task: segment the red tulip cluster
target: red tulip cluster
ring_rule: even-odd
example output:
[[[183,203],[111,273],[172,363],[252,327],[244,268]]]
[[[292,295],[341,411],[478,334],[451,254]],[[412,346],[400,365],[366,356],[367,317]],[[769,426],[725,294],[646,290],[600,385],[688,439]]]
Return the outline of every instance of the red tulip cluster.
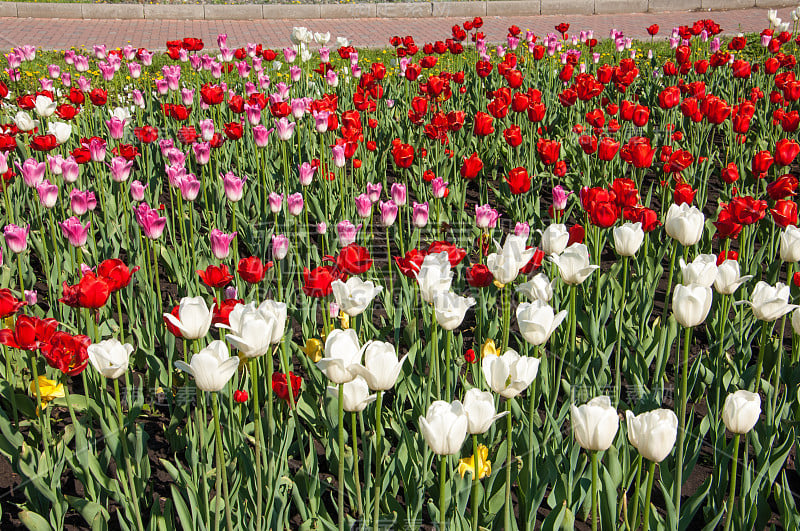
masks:
[[[65,332],[57,331],[58,323],[54,318],[42,319],[33,316],[21,315],[16,320],[14,328],[0,330],[0,344],[13,348],[30,351],[40,350],[45,359],[50,366],[69,376],[74,376],[81,373],[86,367],[88,363],[88,356],[87,349],[90,343],[89,337],[82,335],[71,335]]]

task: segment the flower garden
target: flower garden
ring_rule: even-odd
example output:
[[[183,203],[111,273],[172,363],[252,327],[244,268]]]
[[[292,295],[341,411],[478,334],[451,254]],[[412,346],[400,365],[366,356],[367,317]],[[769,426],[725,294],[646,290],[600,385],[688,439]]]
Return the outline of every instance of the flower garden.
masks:
[[[796,454],[800,375],[800,234],[797,205],[800,108],[798,8],[786,22],[771,12],[762,34],[723,37],[713,19],[674,28],[648,27],[649,41],[635,42],[616,30],[606,37],[562,23],[543,36],[511,26],[502,46],[487,44],[479,17],[442,32],[442,41],[416,44],[412,36],[392,36],[385,50],[355,50],[346,39],[295,27],[289,49],[186,38],[166,43],[166,53],[138,48],[44,51],[26,45],[6,54],[0,81],[0,287],[0,451],[2,526],[34,530],[87,529],[623,529],[795,529],[799,524]]]

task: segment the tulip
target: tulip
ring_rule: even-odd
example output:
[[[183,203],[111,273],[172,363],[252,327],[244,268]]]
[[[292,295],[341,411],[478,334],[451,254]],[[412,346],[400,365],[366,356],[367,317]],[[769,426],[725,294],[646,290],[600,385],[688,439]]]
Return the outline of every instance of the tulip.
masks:
[[[194,174],[186,174],[178,177],[177,184],[180,190],[183,200],[193,202],[199,194],[201,186],[200,181],[196,178]]]
[[[35,97],[34,107],[37,113],[38,114],[43,117],[48,117],[54,114],[56,110],[56,104],[49,96],[39,95]]]
[[[55,206],[58,196],[58,185],[51,184],[49,180],[45,180],[36,187],[40,203],[43,207],[49,209]]]
[[[316,167],[310,163],[304,162],[298,166],[299,180],[301,186],[308,187],[312,183],[314,175],[316,172]]]
[[[28,244],[27,239],[30,228],[30,226],[26,224],[25,228],[13,224],[9,224],[4,227],[4,239],[10,251],[16,254],[20,254],[26,250]]]
[[[23,132],[27,132],[32,130],[37,127],[38,121],[32,119],[28,113],[24,111],[18,111],[14,118],[14,122],[16,126],[19,130]]]
[[[303,212],[304,202],[302,194],[298,192],[290,195],[287,198],[287,209],[290,214],[294,216],[298,216]]]
[[[516,236],[523,237],[527,238],[530,233],[530,225],[525,222],[517,222],[515,225],[514,233]]]
[[[352,366],[352,371],[365,379],[371,390],[378,391],[385,391],[391,389],[395,384],[402,368],[403,364],[407,360],[407,355],[399,360],[393,345],[387,342],[370,341],[363,348],[365,361],[363,365],[359,364]]]
[[[418,228],[422,228],[426,226],[428,222],[429,214],[429,206],[427,201],[423,203],[413,202],[412,218],[412,222],[414,226]]]
[[[224,328],[231,331],[225,337],[245,358],[256,358],[264,355],[269,351],[278,323],[275,318],[261,311],[252,303],[245,304],[237,304],[229,315],[229,325],[218,324],[218,328]],[[282,332],[280,328],[278,338]]]
[[[612,407],[610,397],[601,395],[578,407],[571,405],[571,414],[573,433],[578,444],[587,451],[603,451],[608,449],[613,442],[619,427],[619,419],[616,409]]]
[[[398,206],[394,201],[390,200],[386,202],[380,201],[379,203],[379,207],[381,214],[381,225],[388,228],[393,225],[396,220],[398,213]]]
[[[541,247],[545,254],[546,255],[561,254],[567,247],[570,237],[566,225],[554,223],[549,225],[542,233]]]
[[[436,294],[433,300],[434,306],[435,317],[439,325],[445,330],[454,330],[460,326],[468,309],[476,304],[476,300],[471,297],[462,297],[450,292],[443,291]]]
[[[731,483],[727,507],[727,514],[725,524],[725,530],[729,530],[734,504],[734,498],[738,459],[740,436],[752,430],[761,415],[761,399],[759,394],[743,390],[739,390],[726,396],[722,416],[723,421],[728,430],[734,433],[734,448],[731,467]]]
[[[726,295],[731,295],[745,282],[754,277],[751,275],[740,276],[740,270],[738,262],[734,260],[726,259],[717,269],[717,274],[714,283],[714,287],[719,294]]]
[[[662,462],[669,454],[674,447],[677,435],[678,419],[674,412],[668,409],[658,409],[635,416],[631,410],[626,411],[626,421],[629,441],[645,459],[657,463]]]
[[[465,393],[463,404],[468,420],[468,425],[467,430],[469,434],[482,434],[488,431],[495,420],[509,414],[508,410],[496,415],[494,400],[491,393],[487,391],[482,391],[477,388],[472,388]]]
[[[709,287],[716,281],[718,274],[718,269],[716,263],[716,256],[712,254],[701,254],[696,257],[691,264],[686,264],[682,258],[679,261],[682,274],[682,283],[685,285],[697,285],[705,287]]]
[[[217,259],[221,260],[227,258],[230,252],[230,247],[231,243],[238,234],[235,232],[228,234],[223,232],[218,229],[212,229],[210,233],[210,242],[212,253]]]
[[[361,355],[361,350],[355,330],[351,329],[343,330],[337,329],[328,334],[324,349],[324,357],[316,364],[332,383],[343,384],[351,381],[358,375],[353,369],[357,366]]]
[[[240,201],[243,196],[243,186],[245,179],[236,177],[232,172],[228,172],[223,177],[223,184],[225,196],[229,201],[234,203]]]
[[[134,349],[132,345],[126,343],[124,344],[116,339],[109,339],[88,346],[87,349],[89,360],[94,368],[104,377],[108,379],[115,379],[120,377],[127,371],[130,357]]]
[[[344,400],[343,407],[344,411],[356,413],[363,411],[368,405],[376,400],[377,394],[369,395],[369,386],[364,378],[359,376],[350,382],[343,384],[344,388]],[[327,386],[329,396],[334,397],[338,397],[338,388],[334,386]]]
[[[549,303],[553,296],[553,285],[555,280],[551,281],[544,272],[536,275],[529,281],[519,285],[516,289],[517,293],[523,293],[533,300],[540,300],[546,303]]]
[[[536,298],[532,303],[523,302],[517,307],[516,314],[521,334],[527,342],[535,346],[543,345],[547,341],[555,330],[567,316],[568,312],[563,310],[556,314],[551,306],[546,302]]]
[[[515,350],[509,349],[501,356],[491,354],[484,357],[482,365],[482,372],[490,388],[495,392],[508,399],[513,398],[526,389],[533,381],[538,373],[540,360],[532,357],[522,357]]]
[[[354,225],[348,220],[344,220],[338,223],[336,227],[339,242],[342,247],[345,247],[355,242],[358,231],[362,228],[362,224]]]
[[[680,325],[688,328],[697,326],[705,321],[711,306],[712,298],[711,288],[696,284],[687,286],[679,284],[675,286],[673,293],[673,302],[672,306],[675,318]]]
[[[227,383],[236,372],[239,365],[239,357],[229,356],[228,349],[222,341],[214,340],[208,346],[192,356],[189,365],[180,360],[175,362],[176,368],[193,376],[198,390],[209,392],[217,392],[224,388]]]
[[[500,215],[498,211],[494,209],[487,204],[475,206],[475,213],[476,225],[478,228],[485,229],[496,227],[498,219]]]
[[[588,249],[584,244],[576,243],[567,248],[561,255],[552,255],[551,260],[559,269],[562,280],[567,284],[574,286],[581,284],[595,270],[599,268],[599,265],[590,265]]]
[[[795,262],[800,261],[800,228],[793,225],[788,225],[780,237],[780,257],[783,262]]]
[[[277,260],[283,260],[288,253],[289,245],[289,239],[284,235],[278,235],[276,234],[272,236],[272,249],[273,257]]]
[[[434,453],[441,456],[454,454],[459,451],[466,437],[469,421],[465,410],[461,402],[456,400],[451,403],[436,401],[429,406],[425,417],[419,417],[420,428],[427,443]]]
[[[16,163],[16,164],[22,175],[25,185],[31,188],[35,188],[37,186],[43,181],[47,166],[44,162],[39,163],[34,159],[29,158],[25,160],[23,164]]]
[[[355,198],[355,202],[357,214],[361,217],[367,218],[371,218],[372,208],[372,203],[367,194],[363,193]]]
[[[509,234],[506,239],[499,253],[492,253],[487,258],[487,266],[499,283],[504,285],[510,283],[518,276],[519,272],[531,259],[535,251],[533,248],[526,249],[526,237]]]
[[[613,229],[614,246],[618,255],[625,257],[630,257],[634,256],[641,246],[644,238],[644,233],[640,222],[633,223],[627,222],[622,225]]]
[[[419,269],[415,276],[418,282],[421,296],[423,301],[432,303],[437,295],[440,293],[449,291],[453,278],[453,274],[447,252],[426,255]]]
[[[364,281],[354,275],[345,282],[341,280],[334,280],[331,284],[331,288],[335,299],[342,311],[351,317],[361,314],[372,301],[382,290],[382,286],[375,286],[372,281]]]
[[[767,322],[773,322],[784,315],[792,311],[800,306],[788,303],[790,296],[790,287],[779,282],[774,287],[763,281],[759,281],[756,285],[751,295],[751,301],[741,301],[736,304],[747,304],[751,306],[755,319]]]
[[[366,183],[366,191],[367,195],[372,203],[378,202],[380,199],[382,191],[382,183]]]
[[[209,308],[203,298],[198,296],[193,298],[187,297],[182,298],[179,305],[177,318],[171,314],[164,314],[165,319],[179,330],[184,338],[192,340],[202,338],[208,333],[213,317],[214,304]]]
[[[407,195],[406,190],[406,186],[400,183],[393,183],[390,190],[391,199],[399,206],[402,206],[406,204]]]
[[[112,181],[120,183],[125,182],[129,178],[131,170],[133,166],[133,161],[128,161],[121,157],[113,157],[110,164],[111,174]]]
[[[51,134],[55,137],[57,144],[62,145],[68,141],[72,133],[72,125],[62,122],[49,122],[48,125],[48,134]]]
[[[88,237],[91,222],[88,222],[84,227],[77,217],[73,216],[64,221],[59,223],[63,234],[72,246],[76,247],[80,247],[86,244]]]
[[[276,134],[280,140],[287,141],[291,139],[293,135],[296,124],[296,122],[289,122],[285,116],[275,121],[275,128]]]
[[[669,236],[679,241],[682,245],[687,246],[694,245],[699,242],[704,227],[705,219],[702,213],[697,207],[689,205],[687,202],[680,205],[671,205],[667,213],[664,225],[666,231]]]

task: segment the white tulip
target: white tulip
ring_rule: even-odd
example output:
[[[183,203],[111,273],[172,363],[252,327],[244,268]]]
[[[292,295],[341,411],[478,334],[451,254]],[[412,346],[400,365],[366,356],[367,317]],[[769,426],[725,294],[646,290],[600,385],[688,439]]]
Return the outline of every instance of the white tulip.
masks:
[[[626,419],[628,439],[644,458],[654,462],[659,463],[667,457],[675,445],[677,435],[678,423],[677,417],[673,411],[668,409],[657,409],[635,416],[630,410],[626,411]]]
[[[239,359],[235,356],[231,357],[225,344],[216,339],[198,353],[193,355],[189,365],[182,361],[175,361],[175,367],[193,376],[195,380],[197,388],[202,391],[213,392],[220,391],[227,383],[237,370],[239,365]]]
[[[449,260],[448,253],[444,251],[440,253],[427,255],[424,259],[416,276],[419,286],[421,298],[426,302],[432,303],[437,293],[449,291],[453,278],[453,274]]]
[[[469,297],[462,297],[450,292],[440,292],[434,299],[434,307],[435,317],[439,325],[446,330],[454,330],[460,326],[468,309],[476,304],[475,298]]]
[[[389,390],[395,385],[403,365],[407,358],[407,355],[398,360],[397,354],[393,345],[387,342],[371,341],[364,346],[364,365],[355,365],[351,367],[351,371],[364,378],[371,389],[377,391]]]
[[[127,371],[129,363],[130,356],[134,349],[132,345],[122,343],[116,339],[109,339],[88,346],[87,351],[89,360],[94,368],[104,377],[110,379],[115,379],[120,377]]]
[[[526,249],[526,237],[509,234],[506,238],[504,245],[501,248],[499,253],[493,253],[487,256],[486,264],[488,268],[494,276],[495,280],[501,284],[507,284],[513,281],[518,276],[520,269],[524,267],[530,260],[535,252],[534,248]]]
[[[749,432],[755,425],[759,418],[761,411],[761,400],[760,395],[744,390],[739,390],[727,396],[724,404],[722,416],[724,422],[729,431],[735,434],[744,434]]]
[[[375,401],[378,395],[369,395],[369,388],[365,379],[359,376],[353,380],[343,384],[343,393],[344,397],[343,406],[343,410],[349,412],[360,412],[364,410],[367,405]],[[333,398],[338,400],[338,394],[339,390],[338,386],[327,386],[328,394]]]
[[[352,317],[356,316],[362,313],[372,301],[382,290],[382,286],[375,286],[372,281],[363,281],[358,277],[352,276],[345,282],[338,280],[333,281],[331,286],[334,297],[341,310]]]
[[[438,455],[449,455],[456,454],[460,449],[467,435],[468,417],[460,401],[449,403],[442,401],[435,401],[429,406],[425,417],[420,416],[419,421],[421,432],[430,448]]]
[[[600,267],[599,266],[590,264],[588,249],[583,243],[575,243],[567,248],[561,255],[553,255],[549,258],[559,268],[559,272],[563,281],[567,284],[572,285],[578,285],[585,281],[592,272]]]
[[[665,230],[670,237],[677,240],[684,246],[689,246],[697,244],[701,237],[705,221],[703,214],[697,207],[684,203],[679,205],[672,204],[668,210],[664,224]]]
[[[285,331],[287,316],[287,307],[286,303],[274,301],[269,299],[264,301],[258,306],[258,310],[264,317],[264,319],[273,323],[272,330],[272,334],[270,338],[270,343],[274,345],[280,343],[283,337]]]
[[[622,225],[613,229],[614,246],[616,251],[620,256],[627,257],[634,256],[641,246],[644,239],[644,233],[641,222],[632,223],[627,222]]]
[[[699,285],[693,285],[687,286],[680,284],[675,287],[673,294],[672,309],[677,322],[684,327],[694,327],[704,322],[710,309],[712,301],[712,292],[710,287],[706,287]]]
[[[800,228],[790,225],[781,233],[780,240],[780,257],[783,262],[795,262],[800,261]]]
[[[171,314],[164,314],[165,318],[180,331],[183,338],[191,340],[198,339],[205,336],[210,328],[213,316],[214,303],[209,309],[203,297],[199,296],[194,298],[186,297],[182,298],[179,304],[178,319]]]
[[[485,356],[482,363],[482,371],[489,387],[496,393],[506,398],[513,398],[526,389],[533,381],[537,375],[540,363],[539,359],[532,357],[522,357],[515,350],[509,349],[501,356],[490,354]]]
[[[549,302],[553,296],[553,285],[556,279],[550,280],[545,273],[540,273],[536,275],[529,281],[519,285],[516,291],[519,293],[523,293],[533,300],[540,300],[544,302]]]
[[[714,282],[714,287],[718,293],[726,295],[731,295],[745,282],[754,277],[751,275],[740,276],[740,270],[738,262],[734,260],[726,259],[717,269],[717,276]]]
[[[348,39],[344,37],[337,37],[336,41],[337,45],[337,47],[345,47],[349,46],[349,39]]]
[[[326,340],[324,350],[324,357],[316,364],[330,381],[338,384],[350,382],[358,375],[353,369],[357,366],[361,356],[361,350],[356,333],[353,329],[341,330],[337,329],[329,333]]]
[[[523,302],[517,307],[516,315],[520,331],[526,341],[531,344],[536,346],[541,345],[547,342],[551,335],[566,317],[568,313],[567,310],[563,310],[556,314],[551,306],[547,303],[541,300],[535,300],[531,303]]]
[[[25,132],[33,130],[38,124],[38,121],[34,120],[26,111],[20,111],[15,114],[14,120],[16,127],[21,131]]]
[[[237,304],[229,315],[229,326],[221,325],[217,327],[232,330],[226,336],[226,340],[247,358],[255,358],[265,355],[269,350],[276,322],[257,309],[253,303]]]
[[[560,254],[565,250],[568,244],[570,236],[566,226],[567,225],[554,223],[549,225],[542,233],[541,244],[542,249],[545,255]]]
[[[796,310],[792,312],[792,316],[791,320],[793,329],[796,334],[800,334],[800,310]]]
[[[38,115],[44,117],[48,117],[54,114],[56,110],[56,105],[54,101],[47,96],[42,95],[38,95],[35,100],[34,107]]]
[[[687,285],[699,285],[705,287],[711,287],[714,283],[717,277],[717,273],[716,256],[712,254],[699,254],[692,262],[688,264],[684,262],[683,258],[680,259],[680,266],[682,274],[682,284]]]
[[[609,396],[599,396],[578,407],[571,405],[571,419],[574,437],[580,446],[586,450],[593,451],[600,451],[607,450],[613,442],[619,427],[619,419],[616,409],[612,407]]]
[[[48,133],[54,135],[56,139],[56,141],[59,145],[63,144],[68,141],[71,135],[72,131],[72,127],[70,124],[62,122],[49,122],[48,125]]]
[[[468,418],[468,434],[481,434],[487,432],[494,421],[504,416],[509,413],[508,410],[496,415],[493,395],[487,391],[482,391],[477,388],[472,388],[465,393],[463,406]]]
[[[784,315],[792,311],[800,306],[788,303],[790,295],[790,287],[779,282],[774,287],[763,281],[759,281],[756,285],[751,295],[751,301],[741,301],[737,304],[747,304],[751,306],[754,316],[759,320],[769,322],[773,322]]]
[[[327,44],[330,40],[331,34],[330,36],[330,32],[323,33],[315,32],[314,35],[314,41],[318,44],[322,45],[323,46]]]

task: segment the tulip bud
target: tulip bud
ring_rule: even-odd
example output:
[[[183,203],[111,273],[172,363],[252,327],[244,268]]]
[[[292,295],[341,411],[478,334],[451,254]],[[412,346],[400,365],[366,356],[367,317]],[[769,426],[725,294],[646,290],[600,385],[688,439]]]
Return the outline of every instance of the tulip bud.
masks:
[[[629,442],[635,447],[644,458],[656,463],[660,463],[668,456],[675,444],[678,426],[678,419],[674,412],[668,409],[657,409],[635,416],[631,410],[626,411],[626,422]]]
[[[466,438],[468,425],[468,417],[461,403],[457,401],[450,403],[442,401],[435,401],[429,406],[425,417],[419,417],[420,429],[426,442],[436,455],[450,455],[458,453]]]
[[[630,257],[634,256],[643,243],[644,233],[640,222],[633,223],[627,222],[621,226],[613,229],[613,234],[615,249],[620,256],[626,257]]]
[[[712,295],[711,288],[700,285],[691,285],[687,286],[679,284],[674,288],[672,305],[674,316],[679,324],[687,328],[697,326],[705,321],[711,306],[712,300]]]
[[[724,405],[722,415],[723,420],[728,430],[735,434],[746,434],[754,427],[759,418],[761,411],[761,400],[760,395],[744,390],[740,390],[727,395]]]
[[[579,445],[586,450],[593,451],[603,451],[608,449],[612,444],[619,427],[619,419],[616,409],[611,406],[611,402],[609,396],[599,396],[578,407],[571,405],[571,418],[574,436]]]

